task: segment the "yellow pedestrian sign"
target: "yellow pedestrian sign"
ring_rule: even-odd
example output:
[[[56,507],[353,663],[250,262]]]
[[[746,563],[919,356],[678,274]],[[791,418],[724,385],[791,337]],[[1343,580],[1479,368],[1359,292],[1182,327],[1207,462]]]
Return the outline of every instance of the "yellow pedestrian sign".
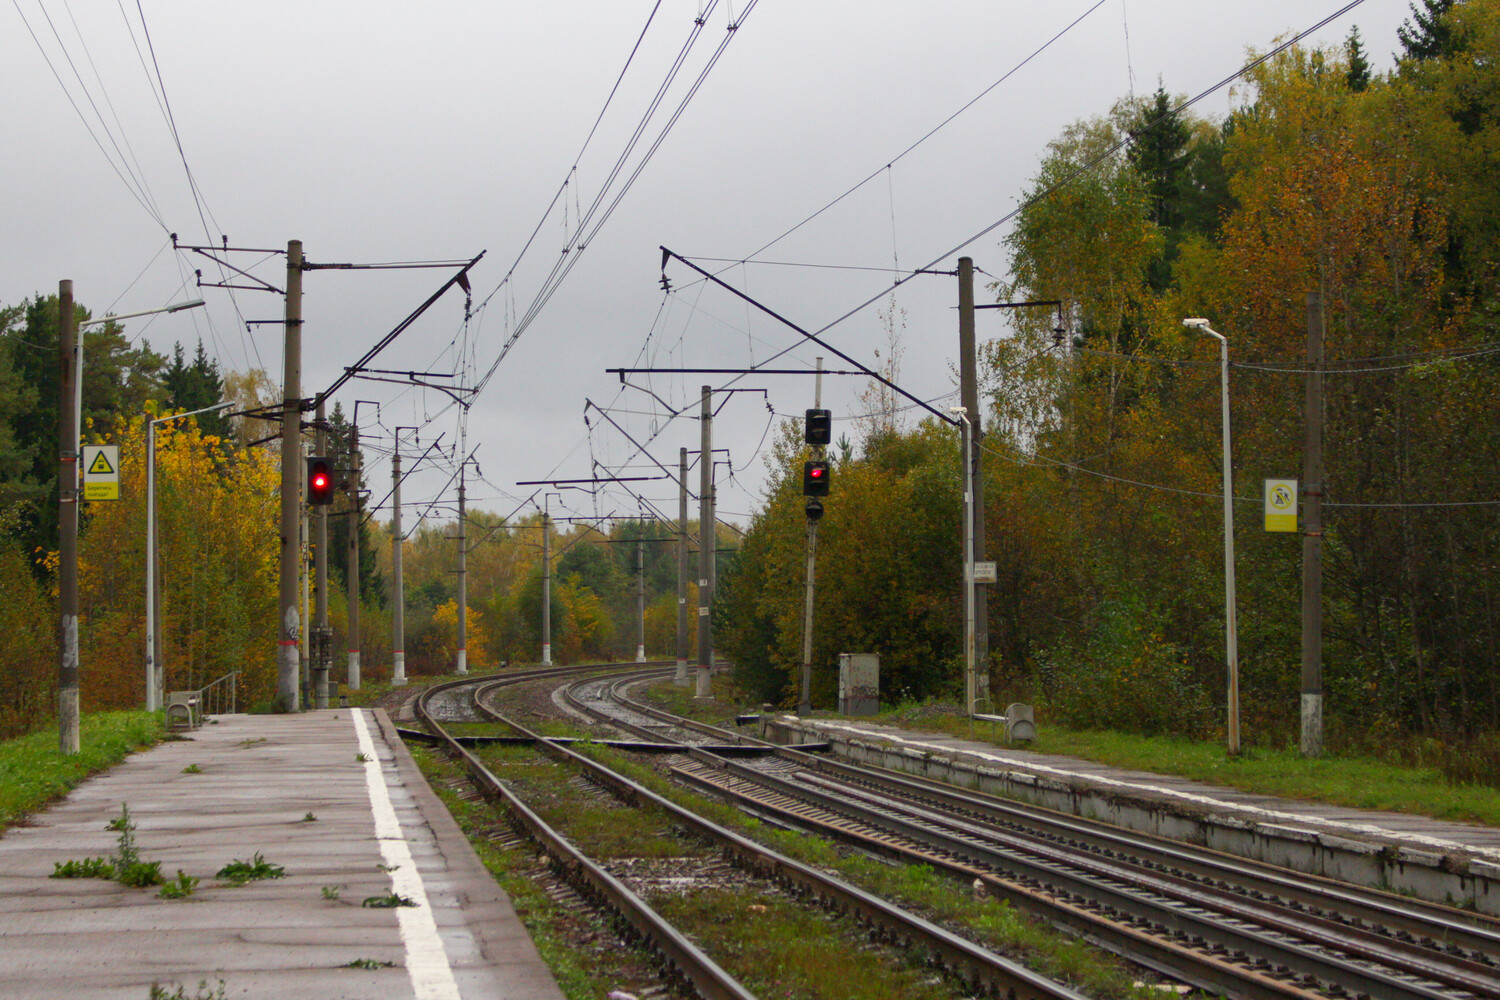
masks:
[[[1297,532],[1297,508],[1298,480],[1266,479],[1264,511],[1265,519],[1265,530],[1269,532]]]
[[[84,446],[82,450],[84,500],[119,500],[119,467],[118,446]]]

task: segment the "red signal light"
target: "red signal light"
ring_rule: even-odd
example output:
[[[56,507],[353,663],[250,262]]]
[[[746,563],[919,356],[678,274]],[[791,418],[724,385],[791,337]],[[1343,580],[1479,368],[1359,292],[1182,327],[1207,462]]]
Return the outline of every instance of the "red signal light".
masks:
[[[803,491],[803,496],[816,497],[827,496],[829,492],[830,474],[830,468],[827,462],[820,460],[804,462]]]
[[[331,504],[333,500],[334,487],[329,465],[329,460],[325,457],[308,457],[307,462],[307,503],[311,506],[325,506]]]

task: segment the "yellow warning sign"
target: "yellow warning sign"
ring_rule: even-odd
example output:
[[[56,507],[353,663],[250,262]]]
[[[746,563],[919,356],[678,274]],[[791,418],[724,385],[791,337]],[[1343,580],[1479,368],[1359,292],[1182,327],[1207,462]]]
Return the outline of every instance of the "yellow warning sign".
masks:
[[[1297,532],[1297,506],[1298,480],[1268,479],[1265,482],[1265,530],[1269,532]]]
[[[119,469],[118,446],[85,446],[82,450],[83,466],[83,498],[89,501],[119,500]]]

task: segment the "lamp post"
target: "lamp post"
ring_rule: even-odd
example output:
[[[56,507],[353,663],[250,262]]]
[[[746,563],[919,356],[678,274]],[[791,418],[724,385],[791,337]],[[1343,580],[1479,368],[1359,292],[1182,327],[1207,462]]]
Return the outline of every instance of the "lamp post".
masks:
[[[1203,318],[1187,318],[1183,320],[1185,326],[1219,340],[1221,359],[1223,524],[1226,621],[1226,652],[1228,679],[1227,749],[1229,754],[1236,755],[1240,752],[1239,689],[1237,651],[1237,619],[1234,559],[1233,502],[1231,468],[1231,442],[1229,396],[1229,371],[1227,339],[1210,328],[1208,320]]]
[[[965,698],[967,715],[973,716],[975,708],[975,651],[976,639],[975,618],[973,480],[971,474],[973,429],[966,407],[950,407],[950,412],[957,416],[961,422],[964,456],[964,567],[963,580],[964,612]]]
[[[81,446],[81,413],[84,330],[89,327],[141,316],[176,312],[205,305],[201,299],[127,314],[114,314],[78,323],[74,318],[71,280],[64,280],[59,286],[59,324],[60,368],[59,435],[62,446],[59,467],[59,609],[60,627],[59,710],[60,751],[66,756],[79,751],[79,719],[78,552],[77,545],[79,496],[78,481]],[[72,364],[71,386],[67,373],[70,359]]]
[[[164,673],[157,651],[156,604],[156,553],[157,545],[155,491],[155,428],[160,424],[227,408],[233,403],[223,402],[215,405],[147,421],[145,437],[146,493],[145,672],[146,686],[146,711],[155,711],[161,708]]]

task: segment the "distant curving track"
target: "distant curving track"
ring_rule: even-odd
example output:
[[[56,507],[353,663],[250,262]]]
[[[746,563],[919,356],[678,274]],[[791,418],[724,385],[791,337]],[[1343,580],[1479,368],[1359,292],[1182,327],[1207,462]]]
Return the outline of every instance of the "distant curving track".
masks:
[[[851,914],[889,941],[918,948],[973,987],[1012,1000],[1085,1000],[1077,991],[1049,979],[866,892],[765,847],[661,797],[631,779],[538,734],[486,707],[486,699],[501,687],[544,679],[566,680],[599,667],[577,667],[519,672],[499,677],[465,679],[429,688],[414,700],[415,716],[462,766],[481,794],[502,805],[516,826],[541,844],[582,889],[632,927],[701,996],[707,998],[751,998],[751,994],[644,901],[547,825],[444,728],[444,721],[467,721],[479,716],[497,721],[534,740],[543,752],[564,761],[629,804],[651,803],[696,836],[714,843],[744,869],[780,883],[795,893],[812,895],[838,911]],[[654,742],[665,742],[676,723],[640,721],[637,730]],[[663,672],[649,666],[611,675],[636,680]]]
[[[601,723],[654,741],[681,738],[684,755],[671,773],[683,783],[770,818],[844,840],[885,856],[925,863],[980,884],[1014,905],[1172,978],[1225,995],[1266,1000],[1326,996],[1395,1000],[1471,1000],[1500,997],[1500,922],[1479,915],[1305,875],[892,772],[840,763],[786,748],[755,762],[736,761],[691,745],[696,742],[770,744],[660,711],[627,695],[639,677],[617,676],[569,685],[565,697],[571,706]]]

